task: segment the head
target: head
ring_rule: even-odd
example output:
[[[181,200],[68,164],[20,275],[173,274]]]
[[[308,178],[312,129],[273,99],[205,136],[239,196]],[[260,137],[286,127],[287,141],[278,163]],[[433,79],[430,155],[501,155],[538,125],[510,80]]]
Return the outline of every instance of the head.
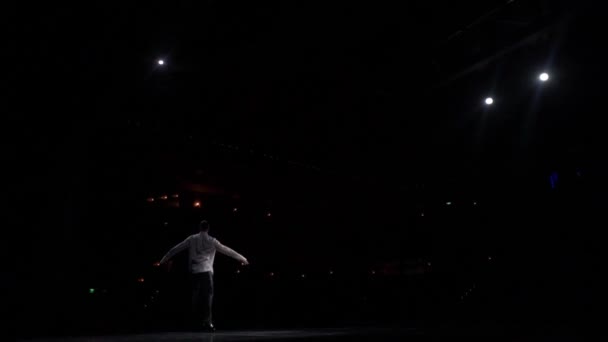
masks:
[[[208,221],[204,220],[199,223],[199,228],[201,232],[208,232],[210,227]]]

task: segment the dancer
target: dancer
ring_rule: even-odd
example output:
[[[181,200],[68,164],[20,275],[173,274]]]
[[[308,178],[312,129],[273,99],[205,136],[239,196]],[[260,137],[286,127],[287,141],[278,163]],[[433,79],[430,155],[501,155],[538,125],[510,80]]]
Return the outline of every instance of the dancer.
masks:
[[[189,253],[190,270],[192,279],[192,310],[197,327],[204,331],[215,331],[212,321],[212,302],[214,289],[213,282],[213,267],[216,251],[233,258],[245,265],[249,264],[248,260],[237,252],[226,246],[221,244],[218,240],[212,237],[208,234],[210,227],[208,221],[204,220],[199,223],[200,232],[190,236],[183,241],[172,248],[167,253],[160,261],[161,265],[168,264],[173,256],[182,251],[188,249]]]

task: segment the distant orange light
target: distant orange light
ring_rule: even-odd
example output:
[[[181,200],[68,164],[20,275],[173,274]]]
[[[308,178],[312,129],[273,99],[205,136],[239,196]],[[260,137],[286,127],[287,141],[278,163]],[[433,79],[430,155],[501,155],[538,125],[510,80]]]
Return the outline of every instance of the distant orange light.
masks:
[[[179,198],[179,195],[178,194],[174,194],[170,197],[175,198]]]
[[[199,201],[195,201],[193,205],[194,205],[195,208],[200,208],[201,206],[201,202]]]
[[[169,199],[168,198],[168,196],[166,195],[164,195],[160,197],[160,199],[165,200]]]
[[[154,202],[155,200],[155,199],[151,197],[146,199],[148,200],[146,201],[150,202]]]
[[[145,279],[143,278],[139,278],[136,280],[140,283],[144,283]]]
[[[269,211],[266,216],[269,217],[273,216],[272,215]]]
[[[159,267],[160,266],[160,262],[156,262],[153,264],[155,267]]]
[[[238,210],[239,209],[235,207],[234,209],[233,207],[233,212],[237,212]]]

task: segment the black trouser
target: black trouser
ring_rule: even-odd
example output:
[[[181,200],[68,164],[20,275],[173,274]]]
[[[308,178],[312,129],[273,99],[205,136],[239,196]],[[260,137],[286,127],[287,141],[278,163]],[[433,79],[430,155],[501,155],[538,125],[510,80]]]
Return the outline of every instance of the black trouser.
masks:
[[[194,318],[197,324],[201,322],[204,324],[211,323],[212,313],[212,304],[214,288],[213,281],[213,273],[209,272],[204,272],[202,273],[198,273],[192,274],[192,309]]]

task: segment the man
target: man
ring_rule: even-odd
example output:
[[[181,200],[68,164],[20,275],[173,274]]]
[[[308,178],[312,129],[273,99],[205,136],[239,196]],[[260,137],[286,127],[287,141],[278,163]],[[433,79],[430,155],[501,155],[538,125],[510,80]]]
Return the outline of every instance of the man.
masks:
[[[190,270],[192,277],[192,308],[195,319],[202,323],[201,330],[210,331],[215,331],[212,321],[212,317],[213,281],[213,265],[216,251],[231,257],[239,261],[244,265],[250,264],[247,259],[227,246],[222,245],[219,241],[208,234],[210,226],[206,219],[199,223],[200,233],[191,235],[182,242],[170,249],[160,262],[161,265],[167,264],[173,256],[182,251],[188,249],[190,265]]]

